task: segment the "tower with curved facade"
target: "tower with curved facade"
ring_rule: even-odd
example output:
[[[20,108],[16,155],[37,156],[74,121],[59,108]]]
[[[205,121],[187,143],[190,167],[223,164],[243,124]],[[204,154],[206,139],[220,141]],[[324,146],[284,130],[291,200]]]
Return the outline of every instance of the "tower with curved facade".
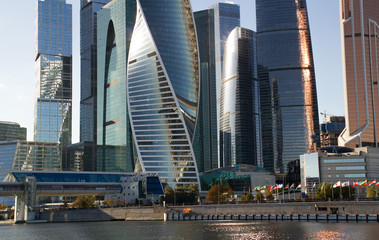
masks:
[[[306,0],[256,0],[257,26],[258,77],[260,84],[262,137],[263,165],[267,170],[277,173],[285,173],[289,162],[298,160],[300,155],[315,149],[314,139],[319,135],[319,125],[316,86],[313,57],[307,10]]]
[[[158,174],[162,181],[172,186],[176,186],[185,184],[198,183],[197,167],[192,147],[192,140],[196,123],[199,92],[199,71],[196,33],[190,4],[188,0],[137,0],[137,15],[130,45],[127,67],[127,101],[129,114],[134,141],[140,164],[143,172]]]
[[[115,0],[106,5],[98,12],[97,21],[97,117],[97,171],[114,171],[133,172],[135,168],[135,164],[136,160],[128,114],[127,99],[127,66],[131,37],[134,26],[136,14],[136,4],[135,0],[125,0],[121,1]]]
[[[236,27],[230,34],[226,42],[224,52],[224,62],[221,91],[220,136],[220,155],[223,166],[232,166],[238,164],[258,165],[256,164],[261,161],[261,138],[259,106],[259,86],[257,77],[256,46],[256,35],[253,31],[240,27]]]
[[[345,109],[346,127],[341,134],[338,141],[340,146],[359,147],[369,146],[374,147],[378,147],[379,140],[379,90],[378,86],[379,78],[379,60],[378,55],[379,49],[378,45],[379,35],[379,1],[349,0],[340,0],[341,20],[341,31],[343,67],[343,72],[345,100]]]

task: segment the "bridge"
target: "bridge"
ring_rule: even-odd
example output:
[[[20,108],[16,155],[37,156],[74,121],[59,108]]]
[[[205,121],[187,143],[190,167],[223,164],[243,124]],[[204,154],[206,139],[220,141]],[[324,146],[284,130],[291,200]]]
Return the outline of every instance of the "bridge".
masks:
[[[133,200],[136,198],[141,198],[139,192],[142,192],[142,185],[145,183],[146,195],[163,195],[163,187],[157,176],[152,176],[133,173],[86,172],[50,172],[28,171],[14,171],[8,174],[7,179],[13,182],[4,182],[0,183],[0,197],[15,197],[15,222],[21,222],[35,219],[39,211],[37,204],[37,197],[68,196],[93,195],[98,196],[115,196],[119,198],[123,195],[123,200],[128,201]]]
[[[42,197],[47,196],[51,197],[56,196],[69,196],[90,195],[103,196],[109,194],[113,194],[120,193],[122,189],[120,183],[63,183],[42,183],[36,182],[36,188],[35,193],[37,197]],[[14,182],[6,183],[2,182],[4,183],[0,183],[0,197],[12,197],[21,196],[25,195],[26,189],[26,184],[22,182]]]

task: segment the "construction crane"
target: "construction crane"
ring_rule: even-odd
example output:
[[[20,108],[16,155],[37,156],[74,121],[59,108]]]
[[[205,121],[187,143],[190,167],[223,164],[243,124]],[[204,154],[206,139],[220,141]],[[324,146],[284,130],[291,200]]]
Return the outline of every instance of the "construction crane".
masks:
[[[332,114],[327,114],[325,109],[324,112],[320,112],[320,113],[323,117],[323,123],[326,123],[327,116],[336,116]]]

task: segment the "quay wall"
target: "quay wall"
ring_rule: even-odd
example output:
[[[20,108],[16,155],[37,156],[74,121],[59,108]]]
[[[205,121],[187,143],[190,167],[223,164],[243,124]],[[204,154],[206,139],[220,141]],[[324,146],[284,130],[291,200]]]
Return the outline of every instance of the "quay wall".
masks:
[[[126,208],[111,208],[89,209],[71,209],[55,211],[48,211],[39,213],[39,220],[45,220],[48,222],[78,222],[101,221],[114,221],[118,220],[127,221],[163,221],[164,209],[159,207],[149,207],[133,208],[130,207]]]
[[[319,219],[349,219],[353,221],[370,220],[379,221],[379,202],[299,202],[297,203],[279,203],[239,204],[205,205],[175,206],[159,207],[161,206],[149,207],[106,208],[94,209],[72,209],[43,212],[39,213],[38,220],[43,220],[49,222],[77,222],[100,221],[142,221],[185,220],[204,220],[237,219],[268,220],[272,219],[281,220],[296,219],[300,220]]]
[[[191,208],[191,213],[201,215],[259,215],[268,214],[272,215],[279,214],[283,215],[288,214],[350,214],[348,215],[357,214],[379,214],[379,202],[344,202],[308,202],[286,203],[277,203],[245,204],[217,205],[206,205],[180,206],[173,206],[167,207],[166,213],[176,213],[183,212],[183,209]]]

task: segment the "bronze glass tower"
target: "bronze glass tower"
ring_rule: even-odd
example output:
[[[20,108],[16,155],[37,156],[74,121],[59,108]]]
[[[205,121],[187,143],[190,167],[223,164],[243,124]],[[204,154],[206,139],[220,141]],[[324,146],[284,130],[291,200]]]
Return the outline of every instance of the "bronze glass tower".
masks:
[[[375,0],[340,0],[341,18],[341,31],[344,77],[345,108],[346,120],[346,127],[339,137],[339,145],[352,147],[363,146],[371,146],[378,147],[378,134],[377,127],[379,123],[379,119],[377,116],[379,113],[379,88],[378,84],[379,78],[378,72],[379,70],[378,57],[379,53],[378,49],[379,27],[379,1]]]

